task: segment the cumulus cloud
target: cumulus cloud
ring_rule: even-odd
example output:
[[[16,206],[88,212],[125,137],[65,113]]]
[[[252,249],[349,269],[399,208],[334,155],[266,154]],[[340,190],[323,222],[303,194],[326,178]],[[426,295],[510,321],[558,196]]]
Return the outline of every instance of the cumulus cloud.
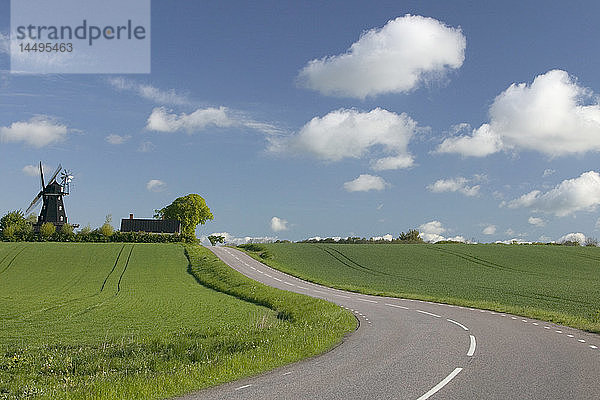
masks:
[[[466,156],[482,157],[504,150],[528,150],[540,152],[552,157],[584,153],[590,151],[600,151],[600,105],[590,90],[578,85],[575,79],[569,76],[567,72],[560,70],[552,70],[544,74],[537,76],[531,85],[525,83],[513,84],[495,99],[489,110],[490,121],[474,130],[470,134],[447,138],[439,146],[437,151],[443,153],[456,153]]]
[[[155,192],[161,192],[165,190],[166,188],[166,183],[163,181],[156,179],[152,179],[147,182],[146,187],[148,191]]]
[[[425,242],[433,243],[447,240],[467,243],[468,241],[464,237],[459,235],[452,237],[445,237],[441,235],[447,231],[447,230],[440,221],[434,220],[419,226],[419,230],[420,236]]]
[[[501,203],[501,206],[507,205],[510,208],[531,208],[533,211],[551,214],[561,217],[569,215],[579,211],[594,211],[600,203],[600,175],[594,171],[589,171],[582,174],[577,178],[565,180],[554,188],[544,193],[539,190],[535,190],[525,194],[518,198],[508,202]]]
[[[438,180],[434,183],[427,186],[428,190],[434,193],[451,192],[458,192],[471,197],[479,195],[480,185],[474,185],[470,186],[468,185],[471,180],[463,177],[458,177],[456,178],[442,179]]]
[[[349,192],[365,191],[375,190],[380,191],[385,189],[389,185],[384,179],[380,177],[367,174],[361,174],[355,179],[351,181],[343,183],[344,189]]]
[[[0,142],[23,142],[34,147],[39,148],[46,146],[53,143],[64,141],[67,135],[67,128],[65,125],[58,123],[53,119],[47,116],[36,116],[27,121],[14,122],[9,127],[0,127]]]
[[[377,241],[392,241],[393,239],[393,235],[390,234],[386,234],[382,236],[376,236],[371,238],[372,240]]]
[[[488,225],[483,229],[482,233],[486,235],[493,235],[495,234],[497,229],[496,225]]]
[[[253,237],[249,236],[241,237],[237,237],[227,232],[216,232],[206,236],[201,236],[200,239],[201,241],[206,242],[208,241],[207,237],[211,235],[218,236],[223,236],[225,244],[237,245],[251,243],[270,243],[275,241],[278,239],[275,237]]]
[[[545,169],[543,173],[543,177],[547,177],[553,175],[556,171],[552,169]]]
[[[408,150],[408,144],[415,133],[422,129],[417,127],[417,123],[404,113],[400,115],[377,107],[369,112],[362,112],[351,109],[341,109],[333,111],[322,117],[316,117],[303,126],[297,134],[286,138],[272,138],[270,150],[276,152],[306,153],[326,161],[339,161],[346,158],[358,158],[367,157],[371,158],[371,167],[375,170],[384,170],[406,168],[411,167],[414,163],[413,157]],[[377,150],[379,154],[372,154]]]
[[[131,136],[130,135],[126,135],[122,136],[114,134],[109,134],[105,139],[107,143],[114,145],[118,145],[122,144],[131,138]]]
[[[271,223],[270,221],[271,228],[274,232],[278,232],[288,230],[288,221],[275,216],[271,218]]]
[[[570,233],[560,237],[557,241],[558,243],[571,242],[576,242],[583,246],[584,245],[585,245],[586,240],[586,236],[582,233]]]
[[[354,43],[345,53],[310,61],[299,73],[298,81],[301,86],[318,91],[325,95],[360,98],[387,93],[399,93],[411,91],[422,83],[444,75],[447,71],[461,67],[465,57],[466,40],[460,29],[449,27],[436,19],[419,16],[406,15],[389,21],[381,29],[372,29],[363,33],[358,41]]]
[[[112,87],[120,91],[130,91],[135,93],[141,97],[156,103],[174,105],[187,105],[191,103],[187,97],[181,94],[177,93],[173,89],[167,90],[161,90],[151,85],[138,83],[137,82],[120,77],[112,77],[107,80]]]
[[[532,216],[528,218],[528,223],[535,226],[540,227],[546,226],[545,225],[545,220],[541,218]]]
[[[271,124],[252,120],[241,113],[232,111],[226,107],[214,107],[200,108],[191,113],[184,113],[178,114],[166,109],[165,107],[158,107],[154,108],[147,120],[146,129],[161,132],[168,132],[185,131],[188,133],[192,133],[204,130],[210,127],[223,128],[233,127],[254,129],[268,135],[274,135],[283,132],[279,128]]]

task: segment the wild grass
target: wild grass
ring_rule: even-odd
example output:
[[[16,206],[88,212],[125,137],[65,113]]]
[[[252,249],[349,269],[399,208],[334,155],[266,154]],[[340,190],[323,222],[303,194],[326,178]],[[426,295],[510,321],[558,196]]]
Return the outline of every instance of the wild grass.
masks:
[[[446,244],[438,245],[402,245],[376,244],[358,245],[330,244],[263,244],[261,249],[271,255],[267,258],[255,257],[273,267],[301,278],[332,287],[364,293],[425,300],[506,312],[558,323],[600,334],[600,248],[590,247]]]
[[[326,351],[336,345],[356,325],[353,316],[329,303],[265,287],[246,278],[226,266],[206,249],[194,245],[158,244],[0,243],[0,399],[97,399],[152,399],[170,397],[247,376]]]

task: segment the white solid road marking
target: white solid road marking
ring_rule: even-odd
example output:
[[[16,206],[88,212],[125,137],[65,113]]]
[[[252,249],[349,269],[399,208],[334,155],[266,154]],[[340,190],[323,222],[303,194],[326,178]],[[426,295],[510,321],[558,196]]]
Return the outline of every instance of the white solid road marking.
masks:
[[[391,304],[386,303],[385,305],[387,306],[399,308],[409,310],[409,308],[404,306]]]
[[[416,400],[425,400],[429,398],[434,394],[444,387],[447,384],[457,375],[462,371],[462,368],[457,368],[452,372],[445,378],[439,383],[423,395]]]
[[[438,318],[441,318],[441,316],[428,312],[420,310],[414,310],[417,312],[428,315]]]
[[[244,385],[240,387],[233,389],[236,391],[252,386],[251,384],[246,384],[248,385]]]
[[[357,298],[355,299],[357,300],[365,302],[374,303],[379,303],[376,301],[367,299]]]
[[[459,326],[460,327],[466,331],[470,330],[467,327],[460,323],[456,321],[449,319],[447,319],[447,321]]]
[[[475,336],[471,335],[470,336],[470,346],[467,355],[468,356],[470,357],[473,356],[476,348],[476,341]]]

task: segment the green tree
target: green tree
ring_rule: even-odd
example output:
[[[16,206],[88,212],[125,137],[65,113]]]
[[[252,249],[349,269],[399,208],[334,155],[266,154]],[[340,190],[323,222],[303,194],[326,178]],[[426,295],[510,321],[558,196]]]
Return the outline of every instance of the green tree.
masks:
[[[48,238],[53,235],[56,231],[56,227],[53,223],[47,222],[46,222],[41,225],[40,230],[40,235],[44,238]]]
[[[225,237],[220,235],[210,235],[209,234],[208,239],[213,247],[214,246],[218,243],[224,243]]]
[[[420,236],[420,234],[418,230],[414,229],[410,229],[407,233],[401,232],[398,239],[402,242],[407,243],[424,243],[424,242]]]
[[[108,214],[105,219],[105,223],[101,226],[100,230],[101,234],[107,237],[110,236],[114,233],[114,229],[112,225],[111,226],[112,219],[112,215]]]
[[[16,210],[8,213],[1,218],[0,219],[0,232],[3,232],[6,227],[10,226],[14,226],[17,230],[21,227],[26,225],[27,221],[24,216],[23,212],[20,210]]]
[[[203,224],[208,220],[213,220],[214,218],[204,199],[199,194],[189,194],[189,195],[177,198],[169,205],[159,210],[156,210],[155,218],[162,219],[176,220],[180,221],[182,229],[182,234],[195,238],[195,229],[198,224]]]
[[[67,236],[72,236],[74,231],[74,229],[72,225],[68,223],[65,223],[61,228],[61,233]]]

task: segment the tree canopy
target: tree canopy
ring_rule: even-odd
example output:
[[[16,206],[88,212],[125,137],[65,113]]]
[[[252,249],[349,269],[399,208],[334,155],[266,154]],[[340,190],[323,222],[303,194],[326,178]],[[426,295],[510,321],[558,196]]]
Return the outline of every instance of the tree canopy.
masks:
[[[180,221],[182,229],[182,234],[189,236],[195,237],[195,229],[198,224],[203,224],[208,220],[213,220],[214,218],[204,199],[199,194],[189,194],[189,195],[177,198],[169,205],[159,210],[156,210],[155,218],[176,220]]]

